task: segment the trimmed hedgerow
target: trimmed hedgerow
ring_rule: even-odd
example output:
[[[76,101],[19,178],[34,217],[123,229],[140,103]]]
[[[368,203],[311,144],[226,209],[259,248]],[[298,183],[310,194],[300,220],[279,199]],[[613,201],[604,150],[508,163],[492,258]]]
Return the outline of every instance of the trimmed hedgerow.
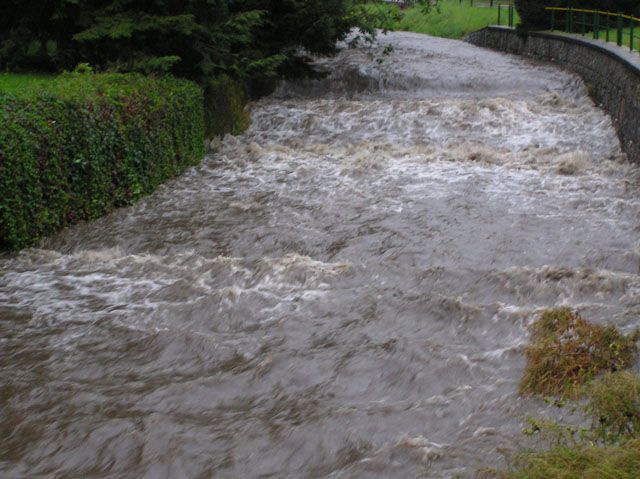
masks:
[[[130,204],[142,196],[151,192],[163,181],[179,174],[189,166],[197,164],[204,155],[204,127],[203,94],[199,87],[191,82],[171,78],[155,79],[133,74],[85,74],[74,73],[58,76],[39,89],[18,94],[0,93],[0,237],[0,249],[16,249],[31,245],[39,238],[75,222],[94,219],[117,207]]]

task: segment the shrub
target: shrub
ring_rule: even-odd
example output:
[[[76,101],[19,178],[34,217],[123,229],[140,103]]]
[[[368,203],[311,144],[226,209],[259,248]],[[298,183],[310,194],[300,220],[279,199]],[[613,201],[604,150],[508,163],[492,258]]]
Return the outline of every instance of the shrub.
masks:
[[[530,345],[526,349],[527,363],[520,389],[522,394],[556,395],[574,397],[580,394],[581,386],[591,380],[599,373],[605,371],[616,371],[629,367],[634,361],[637,351],[638,331],[630,336],[623,336],[612,326],[605,326],[590,324],[570,309],[564,308],[545,310],[541,317],[532,325]]]
[[[197,164],[203,156],[204,122],[202,93],[199,87],[188,81],[169,78],[154,79],[132,74],[110,74],[98,75],[73,73],[59,76],[39,88],[16,94],[0,92],[0,204],[0,249],[15,249],[31,245],[39,238],[72,223],[96,218],[116,207],[130,204],[140,197],[151,192],[163,181],[177,175],[190,165]]]

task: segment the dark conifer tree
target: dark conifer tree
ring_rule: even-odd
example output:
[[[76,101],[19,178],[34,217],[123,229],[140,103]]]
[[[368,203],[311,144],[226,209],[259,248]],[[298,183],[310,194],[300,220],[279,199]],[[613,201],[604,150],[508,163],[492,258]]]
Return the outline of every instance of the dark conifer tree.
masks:
[[[35,0],[28,2],[17,0],[3,0],[0,7],[0,68],[44,69],[53,71],[73,68],[80,63],[88,63],[97,69],[151,73],[170,73],[202,82],[216,76],[225,75],[242,80],[253,80],[273,76],[301,54],[327,54],[334,51],[337,40],[342,39],[355,27],[371,35],[380,18],[359,7],[363,0]]]

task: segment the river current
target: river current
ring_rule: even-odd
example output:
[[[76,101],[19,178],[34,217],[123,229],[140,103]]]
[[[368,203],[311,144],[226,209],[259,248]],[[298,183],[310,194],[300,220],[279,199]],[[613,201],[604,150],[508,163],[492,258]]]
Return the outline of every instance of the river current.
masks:
[[[38,247],[0,258],[0,476],[4,478],[351,478],[464,477],[483,467],[504,465],[503,451],[517,448],[526,417],[545,412],[545,403],[517,396],[529,323],[545,308],[556,305],[574,306],[589,320],[612,323],[626,332],[635,327],[640,309],[639,170],[625,161],[609,117],[591,102],[580,79],[559,69],[457,42],[402,32],[381,37],[376,49],[345,49],[335,58],[318,61],[328,78],[283,85],[273,95],[251,105],[253,124],[243,136],[225,138],[218,151],[138,204],[46,239]],[[391,56],[381,55],[387,44],[395,46]]]

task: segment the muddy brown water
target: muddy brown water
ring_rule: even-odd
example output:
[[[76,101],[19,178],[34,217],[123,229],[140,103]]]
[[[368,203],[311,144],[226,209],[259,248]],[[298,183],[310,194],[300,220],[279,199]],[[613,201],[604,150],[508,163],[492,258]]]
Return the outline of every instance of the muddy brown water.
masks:
[[[396,32],[382,39],[375,50],[348,50],[318,65],[332,73],[327,79],[287,85],[252,107],[253,125],[242,137],[227,137],[219,151],[134,206],[44,240],[38,248],[0,258],[0,476],[4,478],[48,477],[189,478],[388,478],[465,476],[480,467],[504,465],[502,450],[517,447],[525,417],[545,412],[545,403],[517,397],[528,324],[543,308],[567,303],[594,321],[611,322],[626,332],[637,324],[640,300],[639,177],[637,168],[625,162],[609,118],[591,103],[579,78],[560,70],[458,42]],[[377,63],[385,44],[396,46],[392,55]]]

